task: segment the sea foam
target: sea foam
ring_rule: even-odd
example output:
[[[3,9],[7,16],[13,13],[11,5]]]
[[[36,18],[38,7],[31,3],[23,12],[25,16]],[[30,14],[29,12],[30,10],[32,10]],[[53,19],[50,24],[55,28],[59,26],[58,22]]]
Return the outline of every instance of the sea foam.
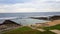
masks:
[[[17,19],[19,17],[2,17],[4,18],[0,18],[0,20],[2,20],[5,19],[3,20],[10,19]]]

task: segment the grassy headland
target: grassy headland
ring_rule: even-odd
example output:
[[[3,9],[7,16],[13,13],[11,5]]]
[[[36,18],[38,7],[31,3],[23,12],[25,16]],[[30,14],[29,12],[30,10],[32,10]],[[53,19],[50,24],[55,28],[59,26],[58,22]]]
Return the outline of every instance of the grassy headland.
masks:
[[[26,26],[24,27],[13,30],[3,33],[4,34],[56,34],[50,31],[46,31],[42,32],[34,29],[32,29],[29,27]]]
[[[55,29],[60,30],[60,24],[57,25],[48,27],[44,27],[43,29],[48,30],[54,30]]]

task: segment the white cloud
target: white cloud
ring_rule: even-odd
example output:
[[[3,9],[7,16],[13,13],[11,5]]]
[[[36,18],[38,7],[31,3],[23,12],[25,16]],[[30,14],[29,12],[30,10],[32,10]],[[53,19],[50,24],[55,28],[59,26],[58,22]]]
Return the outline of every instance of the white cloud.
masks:
[[[42,12],[40,11],[45,12],[49,12],[56,11],[60,11],[60,3],[58,3],[53,0],[55,2],[50,3],[46,3],[46,0],[34,0],[28,3],[22,3],[10,4],[3,4],[5,5],[1,4],[0,7],[0,13],[9,13],[22,12]]]

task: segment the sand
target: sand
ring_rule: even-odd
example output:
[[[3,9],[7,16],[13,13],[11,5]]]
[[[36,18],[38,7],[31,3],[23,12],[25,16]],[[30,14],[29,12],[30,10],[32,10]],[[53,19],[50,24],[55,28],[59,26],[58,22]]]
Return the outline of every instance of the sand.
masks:
[[[48,26],[53,26],[59,24],[60,24],[60,20],[55,20],[54,21],[46,22],[46,24],[50,25]]]

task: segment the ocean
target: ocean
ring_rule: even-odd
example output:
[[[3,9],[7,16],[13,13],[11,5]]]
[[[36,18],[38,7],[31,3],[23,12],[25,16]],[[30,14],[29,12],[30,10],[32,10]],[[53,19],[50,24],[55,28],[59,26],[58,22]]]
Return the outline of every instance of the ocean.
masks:
[[[0,13],[0,24],[1,24],[6,20],[11,20],[19,24],[26,25],[28,25],[38,23],[42,23],[47,22],[47,20],[43,20],[33,19],[29,17],[36,16],[47,16],[48,17],[49,16],[60,15],[60,12],[31,12],[29,13]]]

